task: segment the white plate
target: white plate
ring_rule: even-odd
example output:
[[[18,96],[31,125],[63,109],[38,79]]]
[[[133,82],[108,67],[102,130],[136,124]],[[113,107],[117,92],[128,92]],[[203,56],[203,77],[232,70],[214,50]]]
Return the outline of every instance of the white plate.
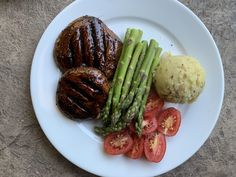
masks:
[[[35,53],[32,65],[31,74],[31,96],[36,115],[41,126],[47,137],[57,150],[73,163],[82,168],[92,173],[102,176],[114,176],[121,177],[125,176],[134,177],[152,176],[164,173],[176,167],[181,164],[189,158],[201,147],[208,137],[215,125],[219,115],[222,103],[224,90],[224,83],[223,70],[220,55],[212,37],[201,21],[187,8],[178,1],[170,0],[151,0],[147,1],[141,0],[79,0],[74,2],[57,15],[48,27],[40,40]],[[144,160],[133,160],[120,156],[108,156],[103,151],[102,142],[100,138],[94,134],[93,129],[94,125],[92,121],[80,122],[71,121],[62,115],[56,107],[55,98],[56,89],[58,80],[61,74],[54,62],[52,53],[55,41],[61,31],[72,21],[83,15],[92,15],[100,18],[116,33],[123,39],[127,27],[137,27],[144,31],[144,39],[156,38],[165,51],[171,51],[175,54],[188,54],[197,58],[206,70],[206,84],[202,93],[196,102],[190,105],[173,105],[181,110],[183,119],[182,124],[178,133],[174,138],[167,138],[167,150],[164,159],[158,164],[148,162]]]

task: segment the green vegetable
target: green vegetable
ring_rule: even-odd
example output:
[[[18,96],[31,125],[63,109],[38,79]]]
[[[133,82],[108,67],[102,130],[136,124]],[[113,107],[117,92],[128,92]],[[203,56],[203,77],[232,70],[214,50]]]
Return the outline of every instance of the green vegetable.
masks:
[[[135,126],[137,134],[141,135],[142,127],[143,115],[147,99],[150,89],[152,81],[152,77],[154,70],[158,64],[160,59],[161,48],[158,47],[158,43],[153,39],[151,39],[149,45],[147,41],[140,42],[142,34],[142,31],[137,29],[128,29],[125,36],[123,48],[113,80],[111,89],[109,91],[109,95],[105,106],[100,115],[100,117],[103,121],[103,127],[95,127],[95,132],[103,136],[107,135],[111,132],[118,131],[128,126],[133,119],[135,120]]]
[[[140,40],[142,35],[142,30],[132,29],[131,32],[130,36],[129,36],[127,41],[125,41],[125,47],[123,47],[124,53],[123,51],[123,56],[121,57],[119,62],[120,62],[119,68],[117,68],[118,72],[117,77],[115,83],[114,91],[112,99],[112,111],[115,109],[118,104],[120,100],[121,91],[123,84],[127,71],[127,69],[128,67],[133,54],[134,49],[136,45]]]
[[[142,98],[141,105],[139,108],[139,111],[138,116],[136,120],[135,126],[136,130],[136,133],[139,135],[141,135],[142,130],[142,126],[143,116],[147,100],[149,92],[150,92],[150,88],[152,83],[152,79],[155,72],[155,70],[160,61],[160,54],[162,50],[159,46],[156,52],[155,57],[152,63],[152,64],[148,77],[147,83],[145,88],[145,92]]]
[[[145,40],[143,41],[142,42],[143,46],[142,51],[138,60],[137,67],[136,65],[135,72],[133,78],[132,83],[134,79],[135,80],[136,80],[142,64],[147,51],[148,46],[148,42]]]
[[[139,42],[136,47],[132,57],[132,59],[128,68],[128,71],[126,75],[122,90],[121,101],[125,99],[129,91],[130,86],[132,81],[132,77],[133,78],[136,66],[136,65],[138,62],[138,60],[143,48],[143,44],[140,42]]]
[[[142,66],[140,71],[140,75],[142,79],[140,85],[138,89],[137,95],[136,95],[134,100],[132,104],[128,110],[125,116],[124,120],[127,122],[131,122],[132,119],[135,118],[136,115],[139,111],[139,109],[142,105],[142,98],[144,94],[147,83],[148,78],[149,76],[149,72],[155,56],[157,50],[158,44],[155,40],[152,39],[148,48],[148,50],[143,63],[144,66]],[[144,65],[145,64],[147,65]]]
[[[111,117],[112,121],[112,125],[115,125],[119,119],[121,114],[122,109],[121,106],[122,101],[126,98],[127,94],[128,94],[132,79],[138,59],[142,50],[143,44],[140,42],[139,42],[136,47],[131,60],[130,64],[128,68],[128,71],[126,75],[124,83],[122,88],[122,92],[120,101],[116,108],[115,108]]]
[[[122,110],[126,110],[129,106],[132,103],[135,91],[135,89],[138,85],[136,83],[136,87],[133,87],[133,83],[134,81],[137,77],[140,71],[141,66],[143,62],[147,49],[148,45],[148,42],[146,41],[142,41],[143,46],[142,51],[138,59],[138,62],[135,69],[134,75],[133,75],[131,87],[133,88],[129,93],[125,99],[122,98],[121,100],[122,100],[118,105],[114,111],[112,115],[113,119],[114,119],[118,120],[122,113]]]
[[[145,71],[148,64],[151,53],[151,52],[155,52],[154,47],[156,44],[156,48],[158,44],[152,40],[151,41],[149,47],[147,41],[143,41],[144,49],[143,51],[142,49],[142,53],[140,56],[138,64],[141,66],[137,66],[135,70],[137,77],[136,75],[136,79],[133,79],[132,82],[131,88],[127,97],[126,98],[126,99],[119,103],[119,104],[112,114],[112,119],[118,120],[121,116],[122,115],[122,111],[124,112],[130,106],[133,101],[135,95],[137,91],[139,84],[142,82],[143,74]],[[137,67],[139,67],[139,70],[137,70]]]
[[[116,69],[116,71],[114,75],[111,87],[109,91],[109,93],[107,101],[105,107],[104,107],[100,116],[100,117],[103,121],[104,124],[107,125],[110,123],[109,115],[110,113],[112,101],[113,94],[114,90],[114,86],[116,82],[116,80],[118,73],[118,69]],[[127,41],[131,33],[131,29],[129,27],[126,32],[124,41]],[[124,50],[122,50],[121,57],[122,59],[124,55]],[[117,68],[120,68],[120,62],[118,62]],[[126,44],[125,42],[124,45]]]
[[[125,128],[127,125],[125,122],[118,122],[115,126],[103,127],[95,127],[95,132],[98,134],[102,136],[105,136],[110,133],[113,132],[119,131]]]
[[[148,69],[148,63],[150,66],[150,59],[153,52],[155,52],[154,48],[156,48],[158,44],[155,40],[155,43],[152,39],[146,53],[141,66],[137,75],[136,80],[135,78],[132,82],[132,86],[128,96],[127,97],[123,104],[123,107],[121,108],[128,108],[133,101],[133,99],[137,92],[140,84],[141,83],[144,81],[148,74],[146,72],[145,74],[147,67]]]

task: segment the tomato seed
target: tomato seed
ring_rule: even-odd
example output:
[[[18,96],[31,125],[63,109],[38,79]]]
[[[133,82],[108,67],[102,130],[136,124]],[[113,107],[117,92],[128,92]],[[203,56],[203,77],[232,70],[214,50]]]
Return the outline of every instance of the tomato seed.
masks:
[[[110,142],[110,143],[112,146],[120,149],[126,145],[127,143],[128,138],[126,137],[123,136],[125,135],[117,135],[115,139]]]

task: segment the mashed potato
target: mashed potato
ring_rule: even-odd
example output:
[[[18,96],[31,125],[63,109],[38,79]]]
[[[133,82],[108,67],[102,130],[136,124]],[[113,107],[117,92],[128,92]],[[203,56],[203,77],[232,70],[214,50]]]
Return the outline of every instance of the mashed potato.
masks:
[[[198,97],[202,90],[205,84],[205,71],[197,60],[192,57],[188,56],[174,56],[170,53],[163,54],[159,65],[154,76],[154,81],[156,89],[161,98],[167,101],[177,103],[190,103],[194,101]]]

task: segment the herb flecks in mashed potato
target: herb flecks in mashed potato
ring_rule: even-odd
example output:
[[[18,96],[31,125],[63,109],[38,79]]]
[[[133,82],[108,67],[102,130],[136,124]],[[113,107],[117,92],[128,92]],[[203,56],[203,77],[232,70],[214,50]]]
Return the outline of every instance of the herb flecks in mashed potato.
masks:
[[[190,56],[186,56],[182,55],[174,56],[170,53],[164,53],[161,58],[160,64],[157,68],[156,72],[154,76],[154,83],[157,91],[161,98],[167,101],[177,103],[190,103],[194,101],[200,94],[205,84],[205,72],[203,68],[198,61],[194,58]]]

